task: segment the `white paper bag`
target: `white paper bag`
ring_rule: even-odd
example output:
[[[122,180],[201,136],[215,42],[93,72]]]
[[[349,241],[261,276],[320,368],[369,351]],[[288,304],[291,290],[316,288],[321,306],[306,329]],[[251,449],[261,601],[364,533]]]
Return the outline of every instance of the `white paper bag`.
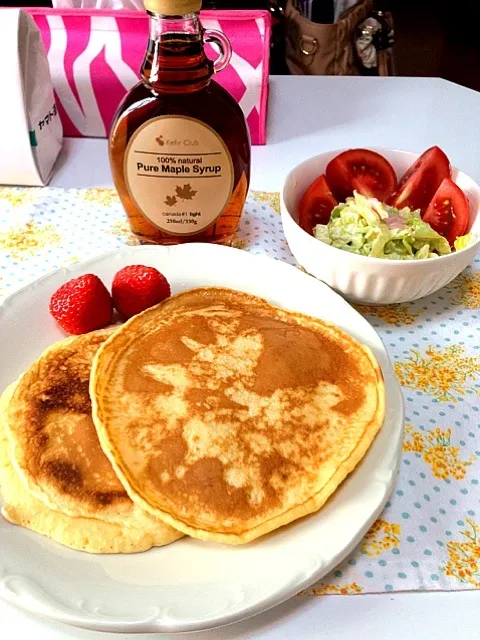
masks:
[[[55,100],[48,62],[40,32],[30,15],[18,9],[0,9],[0,88],[2,86],[0,104],[0,184],[39,186],[47,184],[50,178],[55,161],[61,148],[63,131]]]

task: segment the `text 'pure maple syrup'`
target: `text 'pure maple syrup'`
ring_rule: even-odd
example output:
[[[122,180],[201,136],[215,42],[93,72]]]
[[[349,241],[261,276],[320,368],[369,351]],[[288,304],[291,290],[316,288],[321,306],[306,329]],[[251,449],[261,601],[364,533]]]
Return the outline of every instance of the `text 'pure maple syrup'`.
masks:
[[[142,243],[169,244],[197,241],[230,244],[237,229],[246,199],[250,176],[250,139],[243,112],[231,95],[210,78],[228,64],[231,53],[230,42],[221,32],[202,29],[199,20],[200,0],[144,0],[150,21],[150,34],[147,50],[141,71],[142,80],[130,90],[117,111],[110,136],[109,151],[114,183],[127,214],[133,231]],[[220,57],[213,63],[204,52],[204,42],[213,42],[221,49]]]

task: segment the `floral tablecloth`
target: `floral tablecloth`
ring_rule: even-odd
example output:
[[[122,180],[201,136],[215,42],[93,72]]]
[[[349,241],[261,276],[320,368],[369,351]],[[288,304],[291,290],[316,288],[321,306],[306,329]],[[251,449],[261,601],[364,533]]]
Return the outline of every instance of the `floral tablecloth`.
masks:
[[[333,593],[347,594],[417,590],[452,590],[480,588],[480,255],[476,262],[448,286],[436,294],[409,304],[386,306],[357,306],[378,331],[392,359],[403,390],[406,408],[406,434],[397,486],[382,515],[350,557],[322,581],[298,596],[312,596]],[[0,301],[16,289],[61,265],[136,243],[115,192],[108,189],[0,188]],[[280,218],[278,194],[251,193],[234,246],[296,264],[284,239]]]

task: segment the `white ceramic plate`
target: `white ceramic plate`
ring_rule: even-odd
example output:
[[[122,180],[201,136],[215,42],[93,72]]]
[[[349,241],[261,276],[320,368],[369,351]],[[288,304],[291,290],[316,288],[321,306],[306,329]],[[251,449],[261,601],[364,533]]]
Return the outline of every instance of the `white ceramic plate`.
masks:
[[[37,534],[0,520],[0,596],[29,611],[85,628],[126,633],[139,632],[176,632],[206,629],[234,622],[265,610],[285,600],[322,577],[352,551],[384,507],[395,482],[403,429],[403,406],[401,392],[382,342],[370,324],[341,298],[321,282],[284,263],[226,247],[193,244],[174,248],[136,247],[114,252],[58,271],[35,282],[8,298],[0,309],[0,391],[32,363],[46,347],[64,336],[48,314],[48,302],[52,293],[66,280],[93,271],[109,286],[116,271],[123,266],[139,263],[158,267],[170,281],[174,292],[202,285],[226,286],[265,297],[273,303],[331,321],[371,348],[380,362],[386,382],[387,410],[385,423],[363,461],[320,511],[245,546],[229,547],[186,538],[166,547],[134,555],[96,556],[67,549]]]

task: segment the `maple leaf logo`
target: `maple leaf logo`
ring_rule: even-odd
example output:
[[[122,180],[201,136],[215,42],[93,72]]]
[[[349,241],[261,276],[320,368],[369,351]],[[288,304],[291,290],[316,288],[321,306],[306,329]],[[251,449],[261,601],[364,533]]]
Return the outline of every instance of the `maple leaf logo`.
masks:
[[[188,183],[183,185],[183,187],[177,186],[175,190],[176,194],[180,199],[185,200],[192,200],[196,194],[197,192],[198,191],[192,189],[190,184]]]
[[[165,204],[168,206],[172,207],[173,206],[177,203],[177,198],[174,196],[169,196],[167,195],[165,200]]]

